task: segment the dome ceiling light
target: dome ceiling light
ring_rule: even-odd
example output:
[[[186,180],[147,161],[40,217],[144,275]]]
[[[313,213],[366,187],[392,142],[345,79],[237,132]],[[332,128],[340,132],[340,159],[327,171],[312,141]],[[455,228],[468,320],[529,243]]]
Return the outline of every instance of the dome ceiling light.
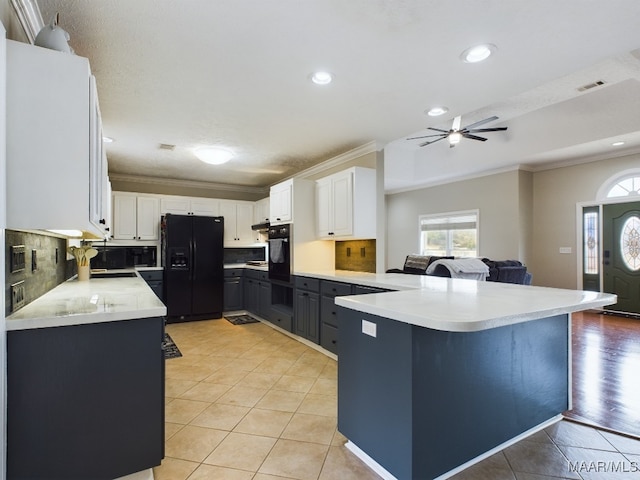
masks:
[[[429,116],[439,116],[444,114],[448,112],[450,110],[446,107],[444,106],[437,106],[425,111],[425,113]]]
[[[483,44],[474,46],[464,50],[460,56],[461,60],[466,63],[477,63],[485,60],[491,56],[497,49],[496,45],[490,44]]]
[[[334,76],[330,73],[325,71],[317,71],[319,72],[314,72],[310,77],[312,82],[318,85],[326,85],[332,82]]]
[[[227,162],[234,156],[232,152],[224,148],[218,147],[208,146],[210,147],[201,147],[194,149],[194,153],[198,159],[199,159],[203,162],[214,165],[219,165],[223,164]]]

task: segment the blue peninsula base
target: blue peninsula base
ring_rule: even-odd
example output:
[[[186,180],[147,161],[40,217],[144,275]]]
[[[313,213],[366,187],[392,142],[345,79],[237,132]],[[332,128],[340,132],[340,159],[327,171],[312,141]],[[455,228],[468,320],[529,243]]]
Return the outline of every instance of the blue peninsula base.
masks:
[[[397,479],[435,479],[531,430],[556,418],[569,408],[570,350],[569,346],[570,314],[565,314],[474,332],[453,332],[434,330],[338,306],[338,429],[351,442]]]

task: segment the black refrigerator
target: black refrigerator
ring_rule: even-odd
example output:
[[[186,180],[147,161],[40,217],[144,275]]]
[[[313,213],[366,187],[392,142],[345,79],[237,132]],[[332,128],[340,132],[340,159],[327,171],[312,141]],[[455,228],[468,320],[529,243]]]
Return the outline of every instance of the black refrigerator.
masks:
[[[167,323],[215,318],[221,318],[223,309],[223,294],[224,278],[223,251],[224,217],[211,217],[167,214],[162,219],[162,255],[164,270],[164,297],[167,310]]]

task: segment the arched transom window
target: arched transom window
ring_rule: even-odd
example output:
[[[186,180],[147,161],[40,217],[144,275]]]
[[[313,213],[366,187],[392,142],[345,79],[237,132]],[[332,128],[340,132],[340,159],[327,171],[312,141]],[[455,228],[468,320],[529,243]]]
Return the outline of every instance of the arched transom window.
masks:
[[[631,176],[621,180],[611,187],[607,194],[607,198],[611,198],[628,196],[633,195],[640,195],[640,176]]]

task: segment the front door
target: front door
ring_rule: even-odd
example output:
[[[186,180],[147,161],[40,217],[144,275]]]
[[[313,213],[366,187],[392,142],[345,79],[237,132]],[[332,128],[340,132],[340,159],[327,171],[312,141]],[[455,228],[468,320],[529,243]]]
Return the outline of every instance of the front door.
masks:
[[[607,310],[640,314],[640,202],[611,204],[603,206],[603,292],[612,293],[618,295],[618,300],[616,304],[606,307]]]

